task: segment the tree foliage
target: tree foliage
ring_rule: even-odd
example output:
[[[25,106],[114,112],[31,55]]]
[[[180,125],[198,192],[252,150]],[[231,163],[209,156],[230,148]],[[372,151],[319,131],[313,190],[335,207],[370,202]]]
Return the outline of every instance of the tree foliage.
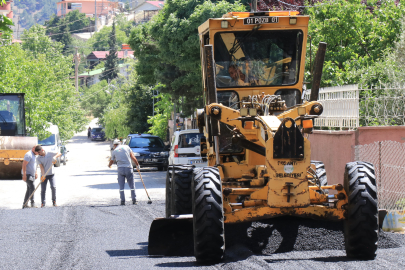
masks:
[[[155,105],[155,115],[151,116],[149,116],[148,122],[150,125],[149,133],[153,134],[158,136],[164,140],[166,140],[168,125],[168,121],[170,118],[173,105],[170,94],[159,94],[158,96],[159,100]]]
[[[159,83],[161,84],[160,90],[164,93],[169,93],[173,99],[177,99],[182,95],[186,99],[183,111],[190,113],[194,108],[202,106],[202,95],[200,53],[199,47],[198,26],[209,18],[221,16],[230,11],[245,11],[245,7],[239,2],[232,3],[225,1],[216,1],[172,0],[166,2],[163,8],[153,20],[134,29],[131,34],[129,43],[134,50],[134,54],[138,61],[136,68],[141,83],[152,85]]]
[[[100,79],[109,81],[115,79],[118,75],[118,58],[117,49],[116,38],[115,33],[116,35],[115,26],[115,22],[114,22],[112,27],[111,34],[110,32],[108,43],[110,48],[109,53],[106,57],[105,64],[105,68]]]
[[[81,103],[82,108],[86,108],[94,117],[102,119],[105,110],[111,102],[111,94],[107,92],[108,90],[108,84],[105,80],[93,85],[89,88],[84,87],[82,90]]]
[[[373,0],[365,2],[361,0],[337,0],[330,3],[316,5],[315,7],[306,9],[304,12],[310,16],[309,33],[311,36],[313,44],[317,44],[322,41],[328,43],[327,48],[323,73],[323,86],[340,85],[344,84],[357,83],[359,79],[356,70],[371,66],[384,57],[384,52],[393,48],[401,29],[401,23],[405,9],[402,5],[397,5],[391,0],[379,2]]]
[[[101,30],[95,33],[88,41],[89,48],[90,47],[92,47],[94,51],[103,51],[108,50],[109,46],[109,37],[111,33],[112,29],[112,26],[104,26]],[[128,38],[127,37],[124,31],[120,30],[121,29],[116,29],[115,31],[115,35],[117,46],[121,46],[122,44],[126,43]]]
[[[75,133],[82,130],[87,121],[84,115],[84,111],[80,109],[77,95],[70,79],[71,73],[71,59],[63,56],[58,46],[53,44],[44,34],[36,29],[30,31],[26,31],[24,35],[32,37],[37,34],[37,39],[31,38],[24,42],[22,46],[16,44],[9,46],[0,47],[0,92],[5,93],[25,93],[26,123],[31,135],[35,135],[42,139],[48,135],[45,129],[49,122],[58,125],[61,133],[62,140],[70,139]],[[28,44],[34,39],[36,45]]]

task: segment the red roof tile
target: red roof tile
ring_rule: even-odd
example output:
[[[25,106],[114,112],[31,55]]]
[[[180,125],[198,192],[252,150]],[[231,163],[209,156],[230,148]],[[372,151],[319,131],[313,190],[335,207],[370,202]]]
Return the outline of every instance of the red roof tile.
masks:
[[[153,5],[159,8],[160,9],[162,9],[164,4],[164,1],[147,1],[145,2]]]

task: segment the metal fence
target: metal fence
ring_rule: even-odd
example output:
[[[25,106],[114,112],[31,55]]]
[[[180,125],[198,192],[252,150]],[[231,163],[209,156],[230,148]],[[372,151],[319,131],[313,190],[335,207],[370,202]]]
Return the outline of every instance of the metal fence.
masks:
[[[321,127],[348,129],[352,130],[360,126],[382,126],[405,125],[405,86],[385,86],[373,87],[369,89],[359,89],[358,85],[347,85],[343,86],[321,88],[319,92],[319,100],[322,104],[324,108],[322,115],[314,121],[314,126]],[[309,100],[311,90],[307,90],[304,95],[304,99]]]
[[[319,127],[345,128],[352,129],[359,127],[359,96],[360,90],[358,89],[358,85],[347,85],[343,86],[320,88],[318,100],[322,103],[324,109],[322,115],[314,121],[314,126]],[[309,100],[311,90],[307,90],[305,93],[305,99]]]
[[[381,209],[386,209],[390,211],[405,211],[405,143],[390,141],[383,141],[381,142],[375,142],[371,144],[355,146],[355,160],[358,160],[370,162],[374,164],[378,189],[379,207]]]

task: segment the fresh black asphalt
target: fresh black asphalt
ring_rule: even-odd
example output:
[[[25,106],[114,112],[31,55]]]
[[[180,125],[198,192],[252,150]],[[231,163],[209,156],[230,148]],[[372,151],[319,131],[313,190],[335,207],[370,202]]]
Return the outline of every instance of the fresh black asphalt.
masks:
[[[196,268],[209,269],[355,269],[405,269],[405,234],[380,232],[378,255],[375,260],[363,261],[348,259],[345,255],[343,242],[342,223],[335,223],[287,217],[260,222],[226,226],[226,254],[223,262],[213,265],[198,265],[190,254],[192,247],[178,247],[188,250],[189,255],[173,257],[149,256],[147,251],[149,227],[154,217],[162,217],[164,213],[164,201],[155,201],[150,206],[143,201],[136,205],[118,206],[116,200],[106,205],[67,206],[11,210],[0,208],[0,269],[180,269],[192,269]]]

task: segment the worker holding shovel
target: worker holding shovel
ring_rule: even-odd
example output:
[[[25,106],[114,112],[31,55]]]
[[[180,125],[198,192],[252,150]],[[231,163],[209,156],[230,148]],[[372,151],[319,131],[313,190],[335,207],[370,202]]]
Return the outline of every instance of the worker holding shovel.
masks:
[[[39,152],[39,156],[37,159],[37,163],[39,164],[41,171],[41,207],[45,207],[45,202],[47,182],[49,181],[51,187],[52,195],[52,200],[53,206],[57,207],[56,200],[56,186],[53,166],[56,162],[56,159],[62,155],[61,153],[53,152],[49,151],[47,152],[43,149]]]
[[[30,151],[25,154],[23,163],[22,168],[22,180],[27,183],[27,188],[24,200],[23,207],[21,208],[26,208],[28,203],[28,199],[32,200],[31,201],[31,207],[35,207],[34,196],[33,197],[34,187],[34,182],[37,177],[37,173],[36,171],[37,165],[36,160],[36,156],[42,151],[42,147],[40,145],[36,145]]]
[[[121,201],[121,205],[125,205],[125,196],[124,192],[125,182],[125,177],[126,179],[131,191],[131,195],[133,204],[137,204],[135,190],[134,178],[133,173],[133,168],[131,158],[139,169],[139,164],[136,158],[130,148],[126,145],[120,145],[120,141],[116,139],[113,143],[113,150],[111,158],[108,166],[110,169],[112,165],[116,160],[118,169],[118,180],[120,196]]]

